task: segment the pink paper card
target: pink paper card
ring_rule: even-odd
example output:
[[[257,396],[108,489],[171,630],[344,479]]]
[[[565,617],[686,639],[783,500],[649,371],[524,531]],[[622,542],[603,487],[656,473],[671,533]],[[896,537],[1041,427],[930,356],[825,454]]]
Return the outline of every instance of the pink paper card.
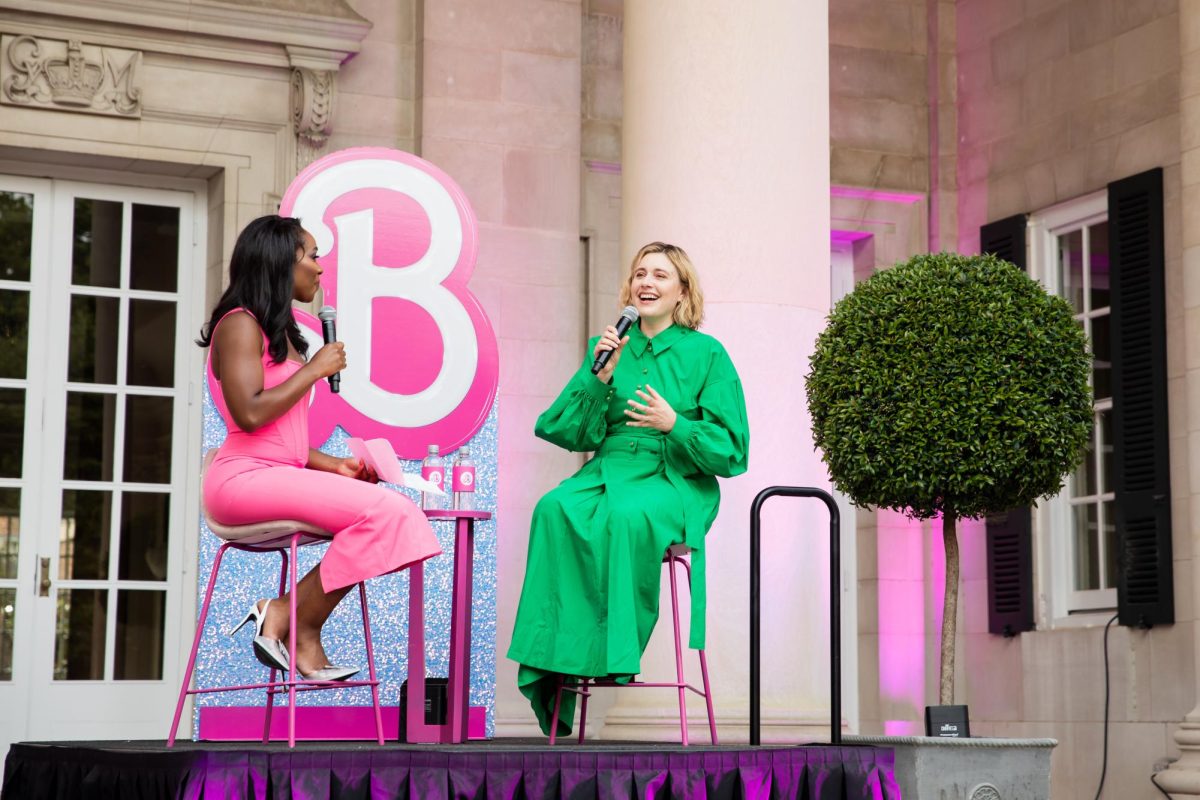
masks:
[[[365,440],[355,437],[351,437],[346,441],[353,456],[374,469],[382,481],[401,486],[406,486],[406,478],[391,444],[385,439],[380,438]]]

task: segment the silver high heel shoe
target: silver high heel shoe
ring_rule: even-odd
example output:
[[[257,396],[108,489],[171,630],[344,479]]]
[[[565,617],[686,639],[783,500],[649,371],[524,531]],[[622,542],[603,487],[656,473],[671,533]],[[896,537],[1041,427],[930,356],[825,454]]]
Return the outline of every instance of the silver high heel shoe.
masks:
[[[308,674],[301,674],[300,676],[303,680],[310,681],[333,682],[346,680],[359,672],[361,668],[346,666],[327,665]]]
[[[261,635],[266,616],[266,612],[271,600],[264,600],[260,609],[257,601],[253,604],[245,617],[228,634],[232,636],[249,622],[253,620],[255,624],[255,635],[253,641],[253,650],[257,659],[266,666],[286,672],[289,670],[289,663],[288,652],[281,640],[268,638]]]

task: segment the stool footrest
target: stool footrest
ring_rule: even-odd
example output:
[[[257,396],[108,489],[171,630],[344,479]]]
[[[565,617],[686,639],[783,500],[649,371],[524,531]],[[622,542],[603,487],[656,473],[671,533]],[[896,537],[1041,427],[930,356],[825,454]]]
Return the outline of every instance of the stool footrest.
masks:
[[[277,551],[281,558],[279,596],[290,594],[289,611],[294,626],[296,617],[297,550],[317,534],[287,523],[271,523],[296,529],[288,537],[271,545],[246,541],[226,541],[218,548],[211,567],[203,601],[201,605],[188,661],[179,694],[167,746],[174,746],[186,699],[195,696],[236,691],[265,691],[263,743],[269,741],[276,695],[288,695],[287,705],[279,710],[288,712],[287,738],[289,747],[295,747],[295,699],[298,692],[348,688],[367,688],[371,690],[377,744],[384,745],[382,712],[379,695],[380,682],[376,673],[365,583],[358,583],[358,596],[362,619],[368,679],[347,681],[291,679],[291,670],[271,670],[270,676],[281,675],[282,679],[241,685],[201,688],[191,688],[197,659],[223,557],[230,548],[250,552]]]

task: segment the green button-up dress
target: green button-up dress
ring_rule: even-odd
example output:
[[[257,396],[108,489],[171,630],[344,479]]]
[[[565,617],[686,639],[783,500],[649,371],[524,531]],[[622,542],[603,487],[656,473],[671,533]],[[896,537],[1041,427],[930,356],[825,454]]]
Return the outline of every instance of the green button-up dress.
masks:
[[[532,516],[526,573],[508,657],[519,663],[518,688],[530,699],[543,731],[549,733],[558,675],[627,678],[640,673],[640,659],[657,619],[663,554],[671,544],[685,543],[694,550],[690,647],[703,648],[705,609],[704,538],[717,514],[720,496],[716,477],[730,477],[746,471],[749,435],[741,381],[723,346],[711,336],[675,324],[650,339],[635,325],[608,386],[589,372],[596,338],[589,342],[587,359],[554,403],[537,421],[535,435],[571,451],[595,451],[595,457],[540,500]],[[677,418],[671,433],[626,426],[628,401],[649,384],[676,410]],[[560,734],[570,733],[576,694],[564,691],[558,727]]]

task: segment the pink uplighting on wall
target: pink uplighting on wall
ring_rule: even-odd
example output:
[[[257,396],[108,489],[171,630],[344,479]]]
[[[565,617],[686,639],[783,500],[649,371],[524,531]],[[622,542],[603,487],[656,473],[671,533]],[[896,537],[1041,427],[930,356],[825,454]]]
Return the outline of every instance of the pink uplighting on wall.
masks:
[[[926,704],[927,576],[932,581],[939,568],[937,564],[927,563],[926,524],[893,511],[879,511],[878,516],[878,569],[879,693],[886,734],[909,735],[919,732],[910,728],[913,719],[920,719],[921,711]],[[908,721],[888,717],[908,717]]]
[[[920,193],[904,192],[841,186],[831,186],[830,192],[831,198],[860,199],[871,201],[876,200],[889,203],[910,204],[924,201],[925,196]]]
[[[866,231],[851,231],[847,230],[831,229],[831,243],[851,243],[870,238],[873,234]]]

